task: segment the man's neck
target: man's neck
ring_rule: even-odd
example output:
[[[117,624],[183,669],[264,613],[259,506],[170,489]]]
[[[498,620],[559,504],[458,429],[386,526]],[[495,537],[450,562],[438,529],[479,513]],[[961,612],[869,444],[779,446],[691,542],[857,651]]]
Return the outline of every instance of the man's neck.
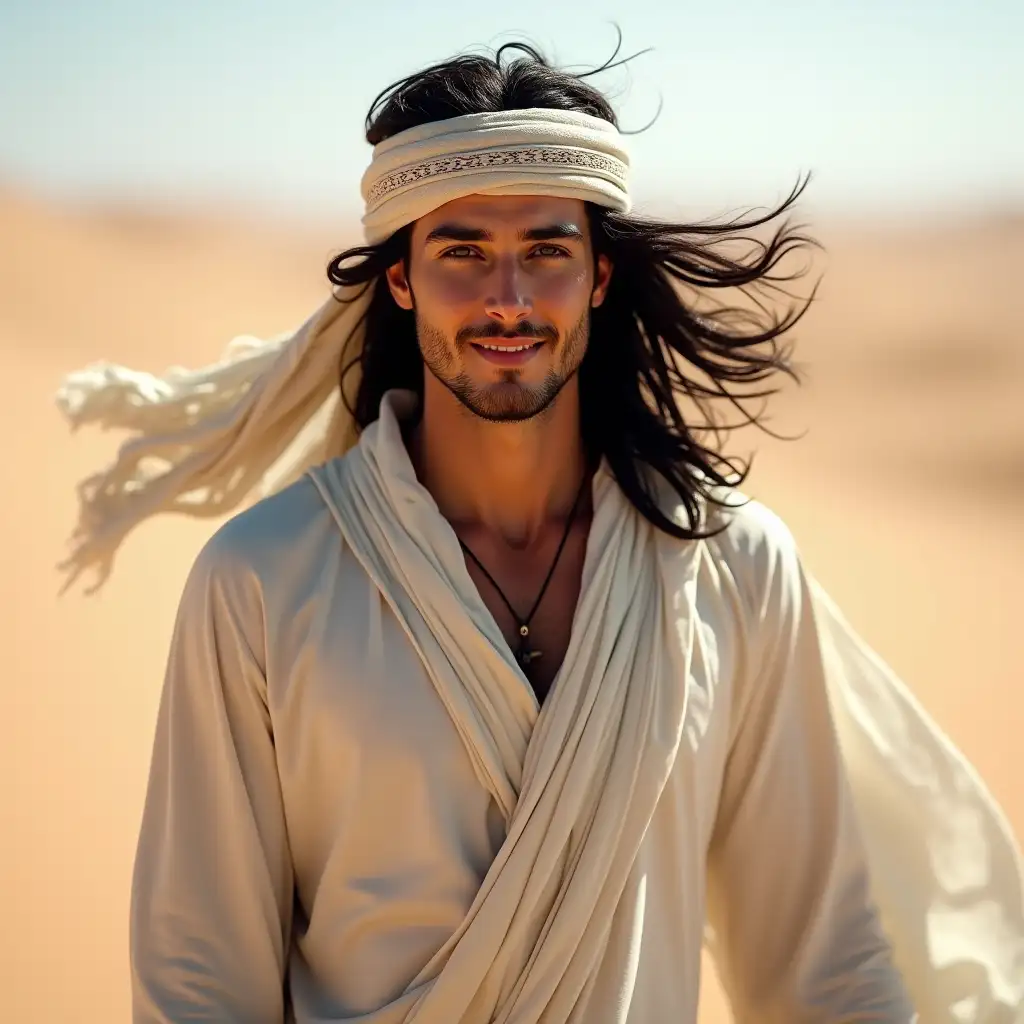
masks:
[[[441,513],[455,526],[484,528],[515,548],[527,548],[553,520],[562,520],[570,512],[586,469],[580,426],[577,381],[572,379],[543,414],[521,423],[491,423],[471,414],[444,386],[427,375],[421,419],[409,438],[410,453],[420,481],[431,494]]]

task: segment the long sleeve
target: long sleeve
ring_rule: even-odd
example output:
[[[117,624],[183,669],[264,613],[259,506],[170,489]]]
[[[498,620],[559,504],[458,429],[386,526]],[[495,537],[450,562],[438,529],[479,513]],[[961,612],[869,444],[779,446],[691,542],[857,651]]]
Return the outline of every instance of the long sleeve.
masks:
[[[130,933],[134,1024],[166,1024],[195,1021],[281,1024],[284,1013],[283,986],[292,903],[292,875],[266,695],[263,627],[259,591],[252,574],[231,549],[230,534],[222,529],[200,554],[188,578],[176,620],[158,716],[152,760],[132,883]]]
[[[851,1024],[856,1021],[906,1024],[915,1017],[872,898],[866,854],[830,708],[823,651],[810,586],[791,536],[780,520],[768,515],[768,540],[761,536],[747,553],[740,590],[749,614],[732,714],[730,749],[708,861],[708,909],[712,952],[739,1024]]]

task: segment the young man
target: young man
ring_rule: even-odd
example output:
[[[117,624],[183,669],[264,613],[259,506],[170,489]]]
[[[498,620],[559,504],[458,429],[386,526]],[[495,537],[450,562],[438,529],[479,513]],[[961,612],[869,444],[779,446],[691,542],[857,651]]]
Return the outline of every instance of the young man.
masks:
[[[231,508],[284,459],[298,471],[288,484],[220,527],[197,559],[182,599],[164,686],[132,891],[131,950],[135,1022],[248,1022],[651,1024],[695,1020],[705,922],[738,1021],[896,1022],[950,1020],[958,1000],[993,1022],[1021,995],[1019,873],[1013,842],[980,783],[935,791],[928,776],[962,762],[809,578],[786,526],[765,507],[743,499],[680,412],[680,398],[702,408],[731,383],[791,371],[777,342],[796,317],[763,324],[684,299],[683,287],[770,285],[779,256],[802,239],[785,229],[745,264],[721,254],[713,232],[630,217],[627,156],[608,103],[592,87],[521,47],[522,59],[463,57],[402,81],[374,103],[367,133],[375,154],[363,182],[367,245],[340,256],[329,272],[341,292],[292,336],[239,352],[211,370],[153,380],[109,366],[70,381],[62,399],[72,415],[134,427],[139,435],[85,491],[82,543],[73,566],[107,569],[121,536],[145,516],[172,507],[211,515]],[[1003,866],[944,905],[932,863],[957,845],[965,812],[984,822]],[[948,946],[970,916],[976,927],[954,957],[970,971],[950,982]],[[292,444],[311,421],[312,449]]]

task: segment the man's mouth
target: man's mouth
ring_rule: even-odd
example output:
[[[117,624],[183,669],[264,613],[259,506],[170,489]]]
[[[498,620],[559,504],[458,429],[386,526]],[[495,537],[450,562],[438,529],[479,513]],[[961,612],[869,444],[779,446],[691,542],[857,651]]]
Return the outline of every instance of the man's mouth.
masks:
[[[498,344],[483,342],[473,342],[476,347],[492,351],[503,352],[525,352],[544,343],[540,341],[532,341],[522,344],[515,345],[503,344]]]
[[[515,367],[524,365],[535,357],[545,344],[543,340],[537,340],[531,341],[523,339],[510,340],[504,343],[500,341],[479,341],[471,343],[475,351],[485,360],[495,365],[506,367]]]

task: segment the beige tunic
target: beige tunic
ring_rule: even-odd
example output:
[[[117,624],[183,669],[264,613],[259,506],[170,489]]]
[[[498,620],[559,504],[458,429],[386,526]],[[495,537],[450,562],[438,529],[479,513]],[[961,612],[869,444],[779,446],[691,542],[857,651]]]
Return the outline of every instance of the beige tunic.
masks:
[[[235,517],[215,534],[195,562],[182,599],[168,664],[133,883],[130,933],[135,1024],[188,1021],[400,1024],[417,999],[411,983],[461,924],[505,838],[505,821],[479,779],[463,740],[400,622],[343,539],[320,491],[308,477]],[[616,910],[629,948],[611,949],[585,999],[587,1024],[657,1024],[695,1021],[705,921],[738,1022],[910,1021],[912,1012],[873,903],[866,854],[830,705],[829,660],[838,648],[822,642],[823,614],[786,525],[760,503],[738,510],[725,534],[709,542],[696,579],[696,628],[703,654],[691,680],[680,749],[638,854],[641,884]],[[544,719],[524,676],[514,697]]]

